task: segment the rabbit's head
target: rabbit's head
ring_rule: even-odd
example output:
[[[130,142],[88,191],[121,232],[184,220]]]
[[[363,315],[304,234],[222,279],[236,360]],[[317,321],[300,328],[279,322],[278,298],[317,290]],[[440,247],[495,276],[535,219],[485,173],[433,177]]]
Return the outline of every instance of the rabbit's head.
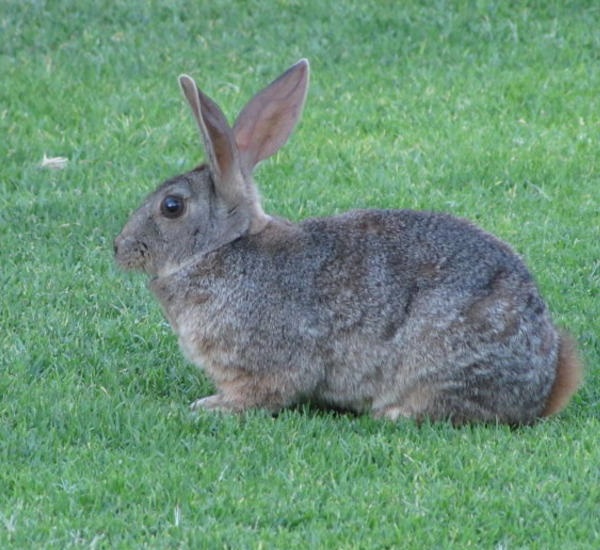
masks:
[[[152,275],[164,276],[176,271],[187,261],[198,254],[205,254],[246,234],[259,233],[270,219],[262,210],[252,171],[259,162],[275,153],[287,140],[301,113],[307,90],[309,69],[307,60],[302,59],[251,99],[241,112],[232,129],[216,103],[198,89],[193,79],[186,75],[180,77],[179,82],[199,128],[208,162],[187,173],[168,180],[158,187],[132,215],[114,243],[117,262],[124,268],[141,269]]]

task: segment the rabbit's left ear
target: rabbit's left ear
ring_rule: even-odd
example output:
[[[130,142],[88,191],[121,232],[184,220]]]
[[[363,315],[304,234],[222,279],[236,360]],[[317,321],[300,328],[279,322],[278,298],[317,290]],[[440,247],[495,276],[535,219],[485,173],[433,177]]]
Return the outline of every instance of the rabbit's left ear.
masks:
[[[233,129],[242,168],[246,173],[251,173],[253,168],[262,160],[274,154],[287,140],[301,115],[307,92],[309,76],[309,67],[308,60],[302,59],[252,98],[238,116]]]
[[[226,191],[224,187],[237,185],[240,181],[239,159],[233,132],[221,110],[215,102],[198,89],[194,80],[187,75],[180,75],[179,80],[180,85],[189,104],[200,131],[211,170],[221,191]]]

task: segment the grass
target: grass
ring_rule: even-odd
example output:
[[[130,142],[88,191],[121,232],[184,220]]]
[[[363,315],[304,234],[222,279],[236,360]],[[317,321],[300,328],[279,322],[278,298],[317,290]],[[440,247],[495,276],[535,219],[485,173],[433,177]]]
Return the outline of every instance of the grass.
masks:
[[[597,515],[600,504],[599,330],[600,244],[600,8],[592,1],[334,2],[306,1],[122,2],[5,0],[0,7],[0,281],[0,548],[29,548],[596,548],[600,543]],[[209,383],[181,357],[174,338],[140,277],[118,272],[112,261],[112,239],[141,198],[164,178],[193,167],[201,158],[196,131],[175,83],[178,73],[187,72],[233,116],[250,95],[303,55],[311,60],[313,76],[304,120],[284,150],[261,167],[258,175],[267,210],[293,219],[333,213],[356,207],[403,207],[442,210],[470,218],[511,243],[526,258],[557,320],[577,337],[587,366],[587,383],[562,415],[524,430],[490,426],[454,429],[444,424],[391,423],[305,410],[287,411],[274,419],[258,411],[241,417],[189,416],[186,403],[212,390]],[[70,159],[64,171],[39,168],[44,154]]]

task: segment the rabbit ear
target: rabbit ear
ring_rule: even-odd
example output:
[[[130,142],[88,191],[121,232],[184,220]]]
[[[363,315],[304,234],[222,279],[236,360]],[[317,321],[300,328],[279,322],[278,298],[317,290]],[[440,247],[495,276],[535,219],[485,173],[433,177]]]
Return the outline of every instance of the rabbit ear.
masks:
[[[209,163],[219,191],[233,199],[241,193],[243,193],[238,155],[233,132],[224,115],[216,103],[197,88],[195,81],[187,75],[180,75],[179,82],[182,90],[190,106],[199,128],[204,144]]]
[[[264,89],[253,97],[238,116],[233,129],[242,167],[248,174],[262,160],[272,155],[286,142],[301,114],[306,96],[309,77],[309,65],[307,59],[302,59],[284,73]]]

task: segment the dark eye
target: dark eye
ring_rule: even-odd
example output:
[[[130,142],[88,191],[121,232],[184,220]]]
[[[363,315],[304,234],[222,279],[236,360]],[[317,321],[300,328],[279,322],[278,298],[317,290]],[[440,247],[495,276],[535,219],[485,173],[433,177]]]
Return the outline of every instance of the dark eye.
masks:
[[[167,218],[173,219],[181,216],[184,212],[184,201],[181,197],[173,195],[167,195],[162,201],[160,207],[161,214]]]

